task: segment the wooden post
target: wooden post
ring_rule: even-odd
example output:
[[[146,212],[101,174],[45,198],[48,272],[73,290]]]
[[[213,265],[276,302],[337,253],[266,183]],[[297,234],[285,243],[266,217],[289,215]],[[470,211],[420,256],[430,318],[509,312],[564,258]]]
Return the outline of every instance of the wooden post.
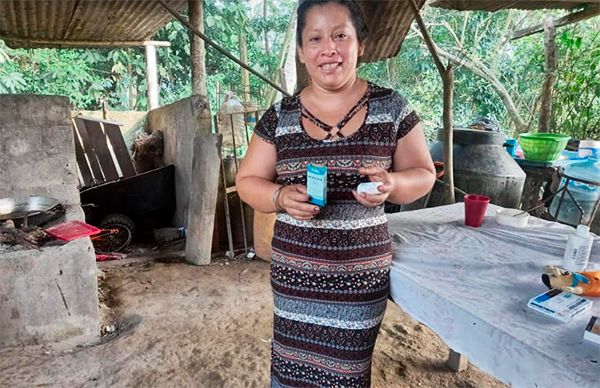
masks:
[[[146,59],[147,92],[148,102],[148,111],[158,108],[159,104],[158,83],[157,67],[156,54],[156,47],[151,44],[145,45]]]
[[[304,64],[300,62],[298,55],[296,53],[296,72],[297,76],[296,91],[299,91],[308,86],[310,81],[308,74],[308,73]]]
[[[191,64],[192,86],[192,94],[207,96],[206,81],[205,52],[205,45],[203,40],[191,31],[189,32],[190,42],[190,56]],[[196,0],[188,0],[189,19],[191,25],[201,32],[204,32],[203,13],[203,2]]]
[[[454,183],[453,174],[453,116],[452,112],[453,108],[453,85],[454,79],[453,70],[451,65],[445,66],[442,63],[435,44],[429,34],[415,2],[415,0],[409,0],[412,9],[423,38],[432,56],[434,62],[442,79],[444,91],[443,110],[444,142],[444,159],[445,203],[450,204],[455,203]]]
[[[455,203],[454,177],[453,172],[453,98],[454,74],[452,65],[450,63],[442,74],[443,88],[443,116],[444,138],[444,162],[445,200],[446,204],[451,204]]]
[[[219,185],[220,160],[221,144],[222,135],[218,134],[198,135],[194,140],[192,171],[192,180],[188,213],[186,248],[186,261],[196,265],[205,265],[210,264],[211,258],[212,238]]]
[[[552,111],[552,97],[553,87],[556,76],[556,46],[555,41],[556,33],[556,29],[553,18],[549,16],[544,19],[544,41],[546,64],[546,76],[541,95],[541,101],[540,116],[538,128],[539,132],[549,132],[551,123]]]
[[[279,79],[281,87],[285,89],[286,90],[288,90],[287,82],[284,69],[279,69]]]

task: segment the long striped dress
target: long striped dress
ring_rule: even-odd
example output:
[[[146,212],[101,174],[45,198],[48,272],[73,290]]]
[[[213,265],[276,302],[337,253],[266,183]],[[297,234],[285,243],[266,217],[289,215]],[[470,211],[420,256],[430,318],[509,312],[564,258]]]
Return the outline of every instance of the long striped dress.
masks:
[[[366,120],[355,134],[335,141],[321,141],[309,137],[301,124],[299,95],[286,98],[266,111],[254,130],[257,135],[276,146],[277,154],[276,172],[278,184],[306,184],[306,167],[308,163],[328,166],[328,202],[317,217],[309,221],[299,221],[284,213],[278,213],[272,243],[271,280],[274,298],[274,328],[271,364],[271,387],[369,387],[372,354],[385,309],[388,295],[391,248],[384,207],[366,208],[356,201],[351,192],[360,183],[369,179],[359,176],[357,169],[362,166],[379,166],[390,170],[397,140],[409,132],[420,119],[404,99],[394,91],[369,84]]]

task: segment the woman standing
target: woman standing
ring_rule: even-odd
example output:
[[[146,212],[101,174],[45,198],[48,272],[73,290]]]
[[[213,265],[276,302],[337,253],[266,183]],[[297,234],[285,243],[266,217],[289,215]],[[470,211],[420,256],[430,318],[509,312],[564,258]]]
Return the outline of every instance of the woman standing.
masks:
[[[306,0],[298,8],[297,42],[299,58],[306,65],[311,84],[299,93],[276,104],[265,113],[257,125],[246,156],[237,177],[237,188],[243,200],[260,212],[277,212],[272,248],[271,279],[274,296],[274,329],[271,364],[271,383],[273,387],[369,387],[372,352],[387,303],[391,257],[391,246],[383,205],[385,201],[408,203],[426,194],[435,180],[434,169],[417,115],[399,94],[357,78],[356,69],[358,59],[363,53],[367,30],[360,8],[353,0]],[[327,166],[328,187],[327,204],[321,208],[310,203],[306,188],[307,164]],[[358,183],[370,181],[382,182],[376,195],[355,192]]]

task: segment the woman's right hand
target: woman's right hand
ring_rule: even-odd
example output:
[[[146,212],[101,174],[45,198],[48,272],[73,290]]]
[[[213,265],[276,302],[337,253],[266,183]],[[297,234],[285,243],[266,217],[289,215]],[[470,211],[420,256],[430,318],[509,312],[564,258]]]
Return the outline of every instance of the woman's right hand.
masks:
[[[280,207],[284,209],[286,213],[299,220],[309,220],[315,217],[320,212],[320,208],[317,206],[308,202],[309,198],[306,187],[302,185],[291,185],[283,187],[278,200]]]

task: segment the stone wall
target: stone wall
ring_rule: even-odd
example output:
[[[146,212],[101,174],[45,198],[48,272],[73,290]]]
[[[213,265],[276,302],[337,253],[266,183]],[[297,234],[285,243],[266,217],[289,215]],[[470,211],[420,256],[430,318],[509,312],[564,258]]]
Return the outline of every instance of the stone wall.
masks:
[[[211,118],[209,105],[207,99],[203,96],[193,96],[148,112],[148,131],[161,130],[164,134],[164,164],[175,164],[176,210],[173,222],[177,226],[183,226],[187,224],[187,217],[190,198],[191,183],[193,178],[192,173],[193,147],[195,136],[211,134]],[[205,168],[219,168],[219,166],[208,166]]]
[[[61,341],[67,341],[73,345],[91,343],[100,337],[95,255],[89,238],[83,238],[59,247],[46,247],[41,250],[22,250],[0,255],[0,347]],[[28,95],[0,95],[0,185],[0,198],[37,195],[52,197],[67,205],[67,218],[84,220],[79,197],[77,171],[71,123],[69,100],[65,97]]]

